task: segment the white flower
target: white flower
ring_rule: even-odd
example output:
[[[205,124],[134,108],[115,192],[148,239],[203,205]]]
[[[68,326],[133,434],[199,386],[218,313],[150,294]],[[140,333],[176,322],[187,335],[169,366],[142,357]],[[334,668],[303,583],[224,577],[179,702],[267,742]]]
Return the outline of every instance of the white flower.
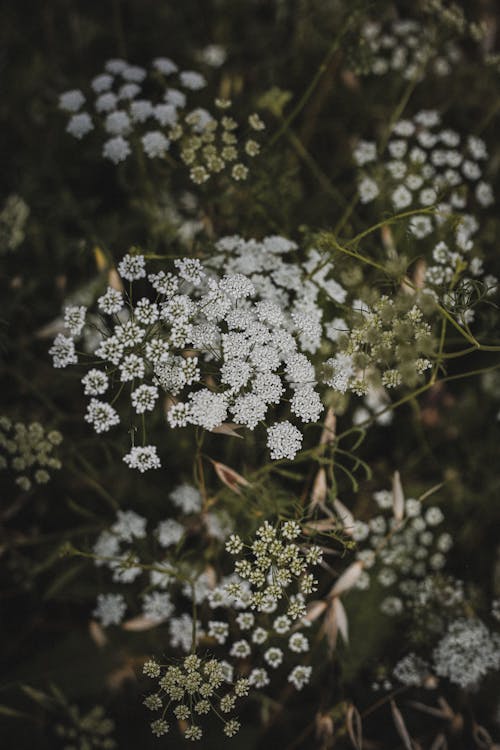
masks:
[[[304,686],[309,683],[312,671],[312,667],[309,666],[297,665],[288,676],[288,682],[294,685],[297,690],[301,690]]]
[[[182,484],[170,493],[169,498],[184,514],[188,514],[200,512],[202,505],[202,499],[198,490],[194,487],[188,484]]]
[[[131,395],[131,402],[138,414],[153,410],[154,407],[159,395],[158,390],[155,386],[149,386],[143,384],[133,391]]]
[[[109,404],[98,400],[99,399],[92,398],[87,408],[87,412],[85,416],[85,421],[89,422],[93,426],[96,433],[107,432],[113,426],[119,424],[120,420],[118,415],[114,408]]]
[[[189,418],[191,423],[203,427],[207,430],[211,430],[220,425],[224,422],[227,416],[227,400],[224,394],[213,393],[207,389],[189,394]]]
[[[235,642],[232,646],[230,650],[230,655],[236,658],[245,658],[250,655],[251,649],[247,641],[243,639]]]
[[[393,205],[396,210],[400,210],[405,208],[411,205],[413,199],[410,192],[404,185],[400,185],[399,187],[394,190],[391,197]]]
[[[103,156],[111,161],[115,164],[117,164],[125,160],[130,155],[131,151],[129,144],[122,136],[118,136],[105,141],[103,148]]]
[[[108,388],[109,382],[107,375],[102,370],[92,369],[82,378],[82,383],[84,386],[84,395],[96,396],[104,394]]]
[[[290,636],[288,643],[290,650],[296,653],[303,653],[309,651],[309,643],[307,639],[302,633],[296,632]]]
[[[325,363],[325,371],[326,377],[324,381],[327,385],[342,393],[346,392],[355,373],[352,356],[345,354],[337,354],[335,358],[328,359]]]
[[[90,115],[87,113],[80,113],[72,116],[68,122],[66,129],[66,131],[75,138],[80,139],[94,128]]]
[[[144,595],[143,602],[143,614],[152,621],[161,622],[169,618],[174,611],[174,606],[168,593],[153,592]]]
[[[254,668],[251,672],[248,678],[250,684],[257,688],[257,689],[261,689],[268,685],[270,681],[266,670],[262,668]]]
[[[160,545],[165,548],[176,544],[181,540],[184,535],[184,527],[174,519],[168,519],[163,521],[158,525],[157,534]]]
[[[366,204],[372,201],[380,194],[380,190],[377,184],[374,179],[368,177],[364,177],[358,184],[358,189],[361,203]]]
[[[78,112],[78,111],[85,101],[85,97],[81,91],[77,89],[75,89],[62,93],[59,98],[59,108],[68,112],[74,113]]]
[[[144,256],[140,255],[134,255],[126,254],[118,265],[118,271],[120,275],[128,281],[133,281],[146,277],[145,262]]]
[[[487,627],[479,619],[458,619],[450,624],[447,632],[433,652],[434,667],[437,674],[464,688],[469,688],[475,685],[491,670],[498,670],[500,666],[500,638],[496,635],[491,635]]]
[[[162,57],[158,57],[153,60],[153,67],[157,70],[164,75],[169,75],[178,71],[178,67],[170,58]]]
[[[117,102],[117,96],[111,92],[107,92],[102,94],[96,99],[95,103],[95,107],[97,112],[109,112],[115,109]]]
[[[181,83],[185,88],[193,90],[197,90],[202,88],[206,86],[206,81],[202,75],[194,71],[184,71],[180,73],[179,78]]]
[[[113,81],[113,76],[108,74],[102,74],[93,78],[91,82],[91,86],[96,93],[100,93],[104,91],[108,91],[112,87]]]
[[[120,369],[120,380],[123,382],[127,382],[137,378],[140,379],[144,377],[145,367],[144,360],[140,357],[132,353],[124,357]]]
[[[64,368],[71,364],[77,364],[78,360],[75,350],[74,342],[72,338],[67,337],[62,334],[58,334],[55,339],[51,348],[48,350],[53,359],[53,366],[56,368]]]
[[[130,104],[130,111],[131,117],[134,122],[138,122],[142,123],[152,116],[154,111],[152,103],[148,100],[140,99],[142,100],[136,100]]]
[[[126,112],[119,110],[107,114],[104,127],[107,133],[113,136],[122,136],[127,135],[130,130],[131,124],[129,115]]]
[[[312,388],[306,385],[297,389],[295,392],[291,402],[291,411],[304,422],[317,422],[324,408],[318,393]]]
[[[276,668],[282,663],[283,659],[283,654],[282,650],[276,647],[270,647],[264,654],[264,659],[271,667]]]
[[[288,421],[284,421],[275,424],[269,427],[267,433],[267,445],[270,450],[271,458],[276,459],[288,458],[290,460],[294,460],[296,453],[300,450],[302,443],[302,433]]]
[[[145,153],[150,158],[163,158],[168,150],[170,143],[168,139],[159,131],[148,131],[141,139]]]
[[[121,292],[118,291],[111,287],[108,287],[106,293],[102,296],[98,298],[97,302],[100,309],[106,314],[110,315],[119,313],[123,306],[123,298]]]
[[[156,446],[149,445],[141,447],[137,446],[132,448],[128,454],[123,459],[126,464],[131,468],[137,469],[142,473],[148,470],[160,468],[161,464],[156,452],[157,451]]]
[[[119,594],[99,594],[97,598],[97,605],[93,613],[94,617],[100,620],[101,624],[105,627],[112,624],[116,625],[121,623],[126,610],[126,605],[123,595]]]
[[[79,337],[85,324],[86,307],[82,306],[69,306],[65,308],[64,317],[64,324],[69,330],[72,336]]]
[[[117,511],[117,519],[111,528],[111,531],[122,541],[131,542],[134,538],[141,539],[145,538],[146,534],[146,519],[133,511]]]
[[[143,81],[147,73],[145,69],[139,66],[135,66],[126,64],[124,68],[121,69],[120,74],[125,80],[134,82],[139,83]]]
[[[375,143],[362,140],[360,140],[356,146],[353,151],[353,156],[355,161],[358,166],[362,166],[367,163],[371,162],[375,160],[377,156],[377,152]]]

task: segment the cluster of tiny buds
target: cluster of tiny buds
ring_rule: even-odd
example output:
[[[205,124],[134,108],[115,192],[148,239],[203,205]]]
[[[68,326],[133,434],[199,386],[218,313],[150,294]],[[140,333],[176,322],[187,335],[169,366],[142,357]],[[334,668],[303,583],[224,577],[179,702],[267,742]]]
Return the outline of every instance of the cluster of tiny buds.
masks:
[[[158,690],[144,699],[145,706],[152,711],[162,711],[162,716],[151,723],[151,730],[155,736],[159,737],[169,732],[169,725],[165,718],[168,708],[172,711],[173,715],[178,722],[182,722],[184,738],[193,741],[200,740],[204,734],[199,722],[202,716],[212,713],[222,720],[224,727],[224,734],[228,737],[232,737],[240,730],[240,722],[235,718],[226,717],[234,708],[237,700],[248,695],[250,687],[249,679],[241,678],[232,683],[232,677],[227,668],[227,664],[214,658],[203,659],[196,654],[192,653],[183,659],[182,664],[162,666],[152,659],[145,662],[143,669],[145,675],[158,681]],[[226,691],[229,683],[232,689]]]
[[[61,469],[61,460],[53,455],[54,448],[60,445],[63,439],[61,433],[56,430],[47,431],[37,422],[26,424],[19,422],[14,423],[8,418],[3,415],[0,419],[0,469],[8,469],[16,475],[16,484],[24,491],[30,490],[34,484],[46,484],[50,478],[50,471]]]
[[[135,141],[148,159],[166,159],[174,144],[178,145],[181,159],[190,169],[190,179],[197,184],[205,183],[212,175],[229,170],[230,177],[237,181],[245,180],[248,174],[246,159],[255,157],[261,148],[255,136],[266,127],[260,117],[254,112],[247,119],[253,136],[245,138],[242,147],[236,134],[240,129],[238,122],[225,111],[220,120],[204,108],[187,109],[188,101],[196,91],[205,87],[206,82],[203,76],[195,71],[179,71],[178,66],[168,58],[156,58],[149,73],[145,68],[130,65],[122,60],[111,60],[106,63],[105,72],[93,79],[91,86],[95,95],[94,116],[81,109],[87,97],[79,90],[67,91],[60,96],[59,107],[70,114],[66,131],[79,140],[97,126],[102,127],[107,137],[103,145],[103,157],[117,165],[132,155]],[[146,83],[159,91],[160,97],[157,101],[140,95]],[[215,99],[215,109],[226,110],[232,105],[229,99]],[[175,78],[178,87],[171,85]]]
[[[297,580],[300,594],[294,597],[290,597],[286,617],[294,620],[305,615],[304,595],[309,595],[316,591],[318,583],[314,576],[308,572],[308,567],[318,565],[322,560],[322,550],[318,547],[310,544],[304,552],[294,541],[302,532],[300,524],[295,521],[287,521],[275,528],[267,521],[256,531],[256,538],[248,548],[249,556],[236,560],[235,571],[240,579],[249,583],[252,588],[249,603],[250,608],[262,612],[274,607],[285,594],[286,590]],[[238,556],[247,551],[246,546],[238,535],[232,534],[226,542],[226,549],[232,556]],[[241,595],[241,583],[235,582],[227,585],[226,589],[229,596],[237,598]]]

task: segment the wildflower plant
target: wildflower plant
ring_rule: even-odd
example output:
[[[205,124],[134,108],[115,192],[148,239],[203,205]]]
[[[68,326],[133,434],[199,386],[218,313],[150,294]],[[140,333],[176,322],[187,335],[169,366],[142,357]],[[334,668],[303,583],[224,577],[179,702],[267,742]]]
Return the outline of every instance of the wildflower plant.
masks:
[[[70,115],[66,131],[79,140],[95,129],[106,138],[102,147],[102,156],[116,165],[128,159],[135,151],[149,159],[160,159],[175,164],[171,156],[172,150],[177,151],[182,161],[189,169],[189,176],[192,182],[199,185],[209,180],[211,176],[224,172],[234,181],[244,181],[249,173],[248,162],[260,152],[258,138],[266,126],[257,113],[250,114],[246,123],[247,136],[242,136],[241,126],[230,113],[231,103],[230,99],[216,98],[214,105],[215,114],[200,106],[190,107],[198,92],[208,84],[203,75],[193,70],[180,71],[176,63],[169,58],[160,57],[153,60],[150,70],[128,63],[121,59],[112,59],[106,63],[104,72],[92,79],[93,114],[82,108],[86,102],[86,95],[79,89],[65,91],[59,98],[59,107]]]
[[[181,259],[174,262],[175,270],[147,274],[144,255],[127,254],[117,267],[122,279],[130,284],[128,294],[110,287],[98,300],[98,323],[94,323],[84,306],[66,308],[64,320],[68,333],[58,334],[50,351],[56,369],[79,362],[75,341],[79,340],[86,324],[96,327],[99,334],[95,347],[87,356],[101,367],[92,366],[82,379],[85,394],[91,398],[85,418],[98,434],[108,431],[121,421],[115,403],[124,390],[129,392],[132,425],[138,419],[144,425],[147,414],[154,410],[163,392],[172,402],[166,417],[171,428],[193,425],[209,430],[219,428],[229,418],[251,430],[265,420],[271,406],[280,402],[284,393],[291,393],[291,413],[304,423],[317,420],[324,408],[315,389],[316,381],[314,368],[287,327],[283,314],[278,305],[258,300],[253,283],[242,274],[225,275],[221,278],[210,276],[198,259]],[[302,434],[287,419],[268,428],[268,445],[275,458],[292,458],[302,445]],[[160,467],[156,446],[147,444],[143,426],[143,445],[134,445],[124,459],[128,466],[142,472]],[[151,295],[138,297],[133,284],[147,277]],[[111,401],[100,398],[105,394]]]

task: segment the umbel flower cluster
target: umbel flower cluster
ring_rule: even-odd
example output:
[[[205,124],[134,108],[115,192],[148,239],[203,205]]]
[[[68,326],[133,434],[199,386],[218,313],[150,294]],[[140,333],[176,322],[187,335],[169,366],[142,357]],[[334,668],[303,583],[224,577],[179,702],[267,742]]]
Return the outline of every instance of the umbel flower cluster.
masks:
[[[111,573],[114,586],[114,592],[100,594],[93,614],[104,627],[121,624],[127,611],[126,599],[121,591],[135,583],[148,590],[141,597],[140,617],[151,627],[167,621],[173,648],[181,646],[184,651],[190,651],[192,636],[192,622],[187,615],[178,616],[175,610],[173,592],[184,601],[200,604],[206,600],[211,590],[209,586],[210,578],[199,566],[185,561],[179,566],[177,559],[188,539],[191,547],[196,539],[220,546],[231,532],[234,525],[224,512],[203,511],[200,492],[188,483],[175,488],[168,497],[171,503],[170,515],[153,526],[149,525],[146,518],[131,510],[119,510],[112,525],[100,534],[92,549],[96,566],[107,568]]]
[[[276,405],[288,394],[291,413],[304,423],[317,421],[324,408],[314,387],[316,382],[314,369],[287,328],[282,310],[277,304],[257,299],[254,284],[242,274],[225,275],[221,278],[210,276],[196,258],[174,261],[176,273],[161,271],[147,275],[144,255],[125,255],[118,267],[121,278],[131,283],[128,295],[110,287],[99,299],[97,315],[80,306],[67,307],[64,319],[68,334],[58,334],[50,351],[56,368],[78,363],[75,341],[79,340],[86,325],[96,327],[99,334],[90,356],[102,361],[102,367],[91,367],[82,379],[85,394],[91,398],[85,418],[98,433],[106,432],[121,421],[113,404],[125,389],[129,391],[132,424],[154,410],[162,392],[173,402],[166,417],[171,427],[195,425],[211,431],[219,427],[229,418],[253,431],[265,419],[271,406]],[[293,458],[303,442],[301,432],[288,421],[280,421],[268,427],[268,446],[274,459]],[[124,459],[129,466],[144,471],[161,465],[154,445],[134,446]],[[135,297],[133,284],[147,277],[152,295]],[[112,402],[101,399],[106,393]]]
[[[261,690],[269,685],[272,672],[279,674],[282,666],[288,670],[287,681],[299,691],[309,682],[312,670],[309,666],[296,663],[290,671],[290,658],[294,661],[309,650],[308,640],[299,630],[306,611],[306,597],[316,590],[317,583],[310,569],[321,562],[322,553],[319,547],[312,545],[302,548],[296,541],[303,531],[296,521],[287,521],[275,528],[267,521],[257,531],[253,542],[246,546],[238,535],[232,534],[226,542],[226,550],[237,559],[232,574],[220,585],[211,591],[208,597],[210,609],[219,611],[208,620],[206,631],[200,631],[195,623],[192,633],[191,654],[183,659],[182,665],[160,665],[152,659],[144,664],[144,673],[159,680],[159,691],[147,696],[144,702],[150,710],[162,710],[162,717],[151,724],[153,733],[159,736],[166,733],[169,728],[165,715],[174,702],[173,714],[177,720],[190,722],[183,732],[186,739],[197,740],[202,737],[202,728],[198,725],[199,717],[212,711],[223,720],[225,734],[232,737],[241,726],[235,718],[227,719],[222,715],[232,712],[238,699],[247,696],[251,689]],[[194,652],[204,640],[212,649],[224,646],[223,653],[230,659],[202,658]],[[235,673],[246,676],[235,677]]]
[[[259,153],[260,147],[256,138],[265,126],[257,114],[253,112],[248,119],[248,137],[242,136],[240,124],[229,113],[231,101],[223,99],[215,99],[215,109],[223,112],[220,117],[199,106],[193,108],[191,102],[196,92],[206,86],[206,79],[196,71],[181,71],[171,59],[162,57],[154,59],[150,70],[130,64],[120,59],[108,60],[104,72],[92,79],[93,113],[83,110],[86,98],[81,90],[70,90],[60,95],[59,107],[71,115],[65,130],[79,140],[96,128],[105,138],[102,149],[102,156],[116,164],[126,160],[136,149],[150,159],[165,159],[175,143],[181,159],[190,169],[190,178],[194,183],[203,184],[214,174],[224,172],[237,181],[246,179],[248,172],[247,162]]]
[[[236,235],[221,238],[215,245],[215,253],[206,259],[205,264],[219,273],[243,274],[252,282],[260,298],[281,308],[285,314],[283,320],[289,331],[298,336],[301,348],[312,355],[320,348],[323,336],[327,336],[332,342],[336,341],[340,331],[348,327],[339,319],[323,323],[324,303],[336,306],[344,305],[348,293],[333,276],[334,263],[313,247],[307,251],[305,260],[297,259],[298,244],[282,236],[268,236],[261,240],[243,238]]]
[[[393,209],[397,211],[422,208],[437,205],[438,211],[434,218],[426,214],[410,228],[416,239],[422,239],[443,226],[454,215],[463,215],[468,220],[458,224],[455,234],[457,245],[464,250],[479,226],[471,226],[467,210],[476,207],[489,207],[494,201],[491,185],[484,179],[483,172],[488,153],[484,141],[476,136],[469,136],[464,139],[457,131],[442,127],[440,114],[434,110],[422,110],[412,118],[397,121],[392,127],[390,137],[383,152],[379,154],[375,143],[363,140],[358,142],[353,151],[354,160],[360,169],[359,190],[361,203],[369,203],[380,195],[389,195]]]
[[[351,391],[359,395],[365,395],[371,386],[379,389],[381,385],[389,389],[398,387],[403,384],[414,386],[431,366],[430,356],[433,348],[434,338],[430,325],[426,322],[420,299],[407,295],[401,294],[394,298],[383,296],[370,308],[363,306],[354,311],[354,323],[349,333],[340,335],[337,355],[327,360],[324,367],[324,382],[340,393]]]
[[[381,603],[381,611],[390,616],[403,614],[421,595],[421,582],[430,580],[445,567],[446,555],[452,545],[452,538],[447,532],[437,532],[445,517],[438,506],[426,506],[419,500],[412,498],[405,499],[403,518],[396,518],[393,512],[394,498],[392,491],[383,490],[374,493],[374,499],[381,511],[367,522],[355,521],[352,530],[352,536],[360,548],[356,556],[363,564],[363,572],[355,584],[358,589],[368,589],[371,577],[388,592]]]
[[[464,689],[474,690],[478,688],[480,683],[491,671],[500,669],[500,636],[496,633],[492,633],[482,621],[475,617],[460,617],[450,622],[446,631],[432,651],[432,659],[430,663],[413,652],[408,654],[399,661],[394,669],[393,673],[397,680],[405,685],[418,687],[424,683],[427,677],[433,673]]]
[[[63,746],[64,750],[113,750],[118,746],[112,735],[115,727],[113,720],[107,717],[102,706],[96,706],[83,715],[76,705],[69,705],[67,709],[67,719],[65,723],[58,723],[55,727],[55,733],[61,741],[68,743]]]
[[[61,469],[61,461],[53,454],[56,447],[60,445],[63,439],[61,433],[56,430],[47,431],[37,422],[26,424],[20,422],[12,423],[9,418],[2,416],[0,420],[0,469],[8,469],[16,475],[15,482],[22,490],[27,491],[31,489],[34,484],[44,484],[50,480],[50,471]]]
[[[390,73],[395,73],[408,80],[424,78],[427,68],[439,77],[448,76],[462,56],[458,45],[450,40],[443,42],[438,39],[437,28],[424,24],[415,19],[397,19],[388,22],[368,21],[361,28],[361,44],[356,49],[355,72],[359,75],[368,75],[383,76]]]

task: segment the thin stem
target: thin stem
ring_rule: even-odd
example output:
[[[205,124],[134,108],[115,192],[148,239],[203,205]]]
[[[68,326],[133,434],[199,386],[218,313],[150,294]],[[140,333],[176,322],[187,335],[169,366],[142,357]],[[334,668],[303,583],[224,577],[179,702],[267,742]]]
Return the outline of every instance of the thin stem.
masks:
[[[289,128],[291,124],[298,116],[312,95],[322,77],[325,73],[327,69],[331,59],[339,47],[342,39],[351,24],[352,18],[349,17],[333,40],[323,60],[306,90],[296,105],[285,119],[281,126],[270,140],[268,146],[269,147],[273,146]]]

